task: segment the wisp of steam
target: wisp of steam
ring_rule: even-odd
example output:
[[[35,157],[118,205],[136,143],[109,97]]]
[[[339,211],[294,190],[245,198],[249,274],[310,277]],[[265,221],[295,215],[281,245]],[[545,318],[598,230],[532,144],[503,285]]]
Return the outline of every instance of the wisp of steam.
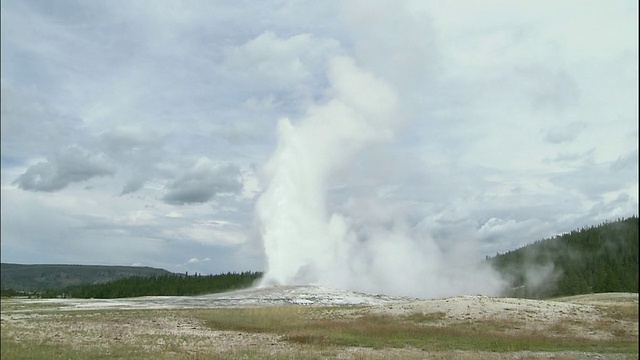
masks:
[[[311,106],[304,117],[294,127],[288,119],[282,119],[278,124],[278,147],[263,169],[268,182],[255,207],[261,228],[268,266],[261,285],[315,284],[365,292],[424,297],[437,297],[467,293],[492,295],[501,291],[502,280],[486,267],[474,266],[457,269],[450,265],[455,254],[445,253],[430,236],[415,233],[408,227],[392,228],[354,229],[348,214],[330,213],[326,207],[327,181],[331,174],[348,165],[350,160],[369,145],[393,140],[399,97],[387,83],[358,67],[353,59],[346,57],[337,57],[330,60],[328,73],[330,99],[323,104]]]

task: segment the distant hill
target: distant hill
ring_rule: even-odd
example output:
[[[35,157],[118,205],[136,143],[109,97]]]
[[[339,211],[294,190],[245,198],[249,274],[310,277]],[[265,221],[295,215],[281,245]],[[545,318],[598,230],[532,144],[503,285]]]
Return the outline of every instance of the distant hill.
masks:
[[[605,223],[595,226],[572,231],[549,239],[540,240],[519,249],[487,258],[488,262],[499,272],[511,282],[512,292],[504,295],[532,298],[542,298],[592,293],[615,292],[638,292],[638,216]]]
[[[135,276],[148,277],[153,276],[172,275],[174,274],[164,269],[148,267],[120,266],[80,265],[38,264],[30,265],[3,263],[0,266],[0,281],[2,289],[8,289],[31,292],[40,290],[55,289],[62,289],[71,286],[85,284],[99,284],[114,280]]]

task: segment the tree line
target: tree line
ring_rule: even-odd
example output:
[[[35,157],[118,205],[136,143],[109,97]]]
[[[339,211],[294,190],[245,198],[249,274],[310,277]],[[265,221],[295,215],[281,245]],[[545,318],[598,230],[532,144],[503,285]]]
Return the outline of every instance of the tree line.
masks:
[[[175,274],[156,276],[134,276],[111,281],[99,284],[85,284],[70,286],[63,289],[47,289],[31,293],[19,292],[9,289],[3,289],[2,296],[29,296],[47,298],[61,297],[78,298],[120,298],[144,296],[187,296],[223,292],[250,287],[262,276],[261,272],[250,272],[231,273],[212,275],[201,275]]]

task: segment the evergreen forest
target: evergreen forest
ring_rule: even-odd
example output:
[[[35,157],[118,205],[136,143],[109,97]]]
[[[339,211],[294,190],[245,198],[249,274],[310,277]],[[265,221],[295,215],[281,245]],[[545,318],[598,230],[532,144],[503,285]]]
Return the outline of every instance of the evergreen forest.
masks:
[[[531,298],[544,298],[591,293],[616,292],[638,292],[638,216],[628,218],[576,230],[548,239],[540,240],[516,250],[485,259],[490,264],[510,282],[510,291],[504,295],[509,296]]]
[[[85,284],[70,286],[63,289],[49,289],[22,295],[26,295],[47,298],[59,297],[82,298],[120,298],[144,296],[183,296],[207,294],[229,291],[249,287],[262,276],[262,272],[249,272],[233,273],[229,272],[225,274],[211,275],[201,275],[175,274],[155,276],[134,276],[110,281],[105,283],[95,284]],[[15,291],[9,289],[3,291],[3,296],[13,296],[17,295]]]

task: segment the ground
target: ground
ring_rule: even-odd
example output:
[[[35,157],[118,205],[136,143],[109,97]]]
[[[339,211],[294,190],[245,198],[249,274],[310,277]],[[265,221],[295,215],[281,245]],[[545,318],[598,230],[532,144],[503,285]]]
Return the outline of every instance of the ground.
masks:
[[[212,359],[235,358],[258,359],[330,358],[343,359],[424,359],[627,359],[638,359],[638,294],[624,293],[593,294],[547,300],[537,300],[476,296],[465,296],[427,300],[364,294],[311,286],[252,289],[223,294],[190,297],[150,297],[108,300],[92,299],[2,299],[2,356],[8,358],[48,357],[85,358]],[[369,334],[373,328],[392,329],[391,333],[371,332],[381,339],[371,342],[352,334],[345,340],[346,333],[361,326],[361,332]],[[496,338],[496,347],[476,339],[488,335]],[[425,340],[424,329],[434,336],[432,343]]]

